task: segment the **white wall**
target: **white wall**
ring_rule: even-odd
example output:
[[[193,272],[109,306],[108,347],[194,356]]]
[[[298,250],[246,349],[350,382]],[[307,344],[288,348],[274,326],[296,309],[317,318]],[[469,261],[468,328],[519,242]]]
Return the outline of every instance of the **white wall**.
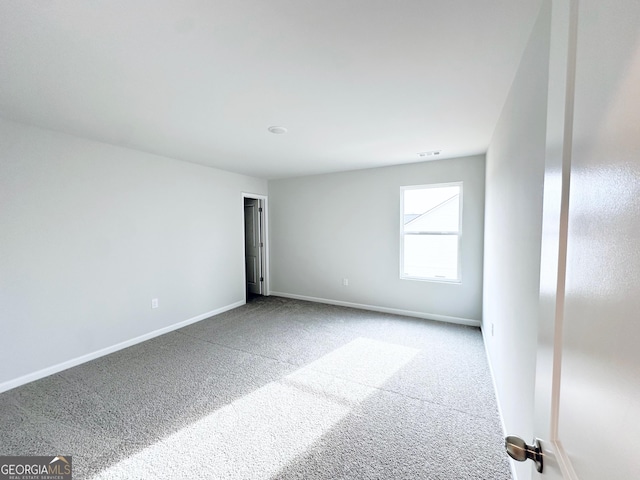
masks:
[[[545,153],[550,22],[548,3],[546,3],[535,25],[488,150],[486,161],[485,252],[483,319],[483,330],[497,389],[497,393],[507,433],[518,435],[529,441],[533,438],[534,383],[535,379],[539,296],[542,207]],[[519,480],[530,478],[530,463],[516,466]]]
[[[269,186],[271,213],[271,292],[409,311],[437,319],[462,319],[479,321],[481,315],[484,187],[484,155],[375,169],[270,181]],[[464,181],[463,209],[462,284],[403,280],[399,279],[400,186],[415,185]],[[342,286],[342,278],[349,278],[349,287]]]
[[[2,346],[0,350],[0,387],[9,388],[20,377],[71,360],[197,316],[244,301],[243,214],[241,192],[267,193],[265,181],[0,120],[0,314]],[[160,309],[150,309],[151,298],[159,298]]]

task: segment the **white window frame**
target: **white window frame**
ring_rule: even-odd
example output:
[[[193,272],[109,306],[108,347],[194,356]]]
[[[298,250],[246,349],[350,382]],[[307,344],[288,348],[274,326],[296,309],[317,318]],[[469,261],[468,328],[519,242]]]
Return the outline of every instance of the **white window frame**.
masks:
[[[463,210],[463,181],[455,182],[432,184],[400,186],[400,234],[399,239],[400,261],[399,268],[401,280],[407,280],[451,283],[462,283],[462,263],[461,254],[462,238],[463,232],[462,228]],[[432,188],[451,187],[456,186],[460,187],[459,200],[459,219],[458,232],[435,232],[423,233],[427,235],[457,235],[458,239],[457,246],[457,273],[455,279],[449,279],[438,277],[421,277],[408,275],[404,273],[404,236],[412,234],[405,234],[404,229],[404,191]]]

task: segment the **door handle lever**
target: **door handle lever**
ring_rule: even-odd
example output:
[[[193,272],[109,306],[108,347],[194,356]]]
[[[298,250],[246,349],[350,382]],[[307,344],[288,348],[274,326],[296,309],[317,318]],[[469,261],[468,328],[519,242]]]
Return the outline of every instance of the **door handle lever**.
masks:
[[[529,445],[519,437],[515,436],[507,436],[505,439],[505,445],[508,455],[515,460],[522,462],[530,459],[534,461],[538,472],[543,472],[543,455],[540,440],[536,439],[533,445]]]

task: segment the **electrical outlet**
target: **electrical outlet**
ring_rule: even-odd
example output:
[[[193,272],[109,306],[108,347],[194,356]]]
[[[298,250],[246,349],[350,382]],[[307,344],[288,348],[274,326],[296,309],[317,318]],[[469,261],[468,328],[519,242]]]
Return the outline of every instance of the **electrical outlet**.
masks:
[[[349,281],[348,278],[343,278],[343,286],[347,286],[349,285]]]
[[[159,307],[158,299],[156,298],[151,300],[151,308],[153,308],[154,309]]]

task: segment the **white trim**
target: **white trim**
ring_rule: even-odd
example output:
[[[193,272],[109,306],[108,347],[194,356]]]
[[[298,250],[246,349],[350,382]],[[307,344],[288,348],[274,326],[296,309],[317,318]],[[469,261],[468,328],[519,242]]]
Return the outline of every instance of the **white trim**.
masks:
[[[353,308],[394,314],[444,322],[476,327],[480,327],[482,323],[478,320],[435,314],[385,307],[335,300],[281,292],[271,292],[271,295],[276,296],[332,305],[344,306]]]
[[[563,346],[563,337],[565,318],[566,283],[569,227],[571,179],[573,171],[572,167],[576,84],[578,28],[579,16],[579,2],[575,0],[569,1],[568,46],[566,61],[566,83],[562,151],[562,181],[558,230],[554,232],[558,237],[558,262],[555,298],[556,304],[552,341],[553,351],[551,373],[551,404],[549,413],[550,419],[550,442],[553,446],[553,454],[564,479],[577,480],[578,476],[572,462],[559,437],[558,429],[560,410]],[[537,348],[538,356],[547,344],[542,344],[539,337]],[[543,328],[543,323],[539,321],[539,329]],[[538,411],[534,411],[534,415],[540,415]],[[538,421],[538,417],[534,417],[534,421]],[[543,415],[542,420],[548,420]]]
[[[503,411],[498,393],[497,384],[491,359],[490,353],[488,347],[488,339],[485,334],[484,324],[481,327],[481,331],[483,339],[483,343],[491,376],[495,398],[498,410],[499,417],[504,438],[508,435],[506,428],[506,425],[504,419]],[[513,480],[518,480],[516,465],[514,460],[506,454],[505,450],[505,455],[508,459]]]
[[[264,213],[263,217],[264,221],[264,230],[263,234],[264,240],[264,268],[263,275],[264,279],[263,292],[264,296],[270,296],[270,274],[269,276],[270,269],[269,238],[269,219],[268,196],[266,195],[257,194],[246,192],[242,192],[242,206],[244,209],[244,199],[249,198],[258,199],[264,202]],[[245,272],[244,257],[243,254],[242,271]],[[242,237],[244,240],[244,220],[243,223],[243,230]],[[245,288],[246,291],[246,277],[245,280]],[[245,302],[246,300],[246,292],[245,294]]]
[[[161,328],[131,339],[96,351],[37,371],[0,384],[0,393],[63,371],[73,367],[107,355],[123,349],[143,342],[156,337],[176,330],[243,305],[247,302],[242,300],[232,304],[207,312],[191,318],[166,327]]]

